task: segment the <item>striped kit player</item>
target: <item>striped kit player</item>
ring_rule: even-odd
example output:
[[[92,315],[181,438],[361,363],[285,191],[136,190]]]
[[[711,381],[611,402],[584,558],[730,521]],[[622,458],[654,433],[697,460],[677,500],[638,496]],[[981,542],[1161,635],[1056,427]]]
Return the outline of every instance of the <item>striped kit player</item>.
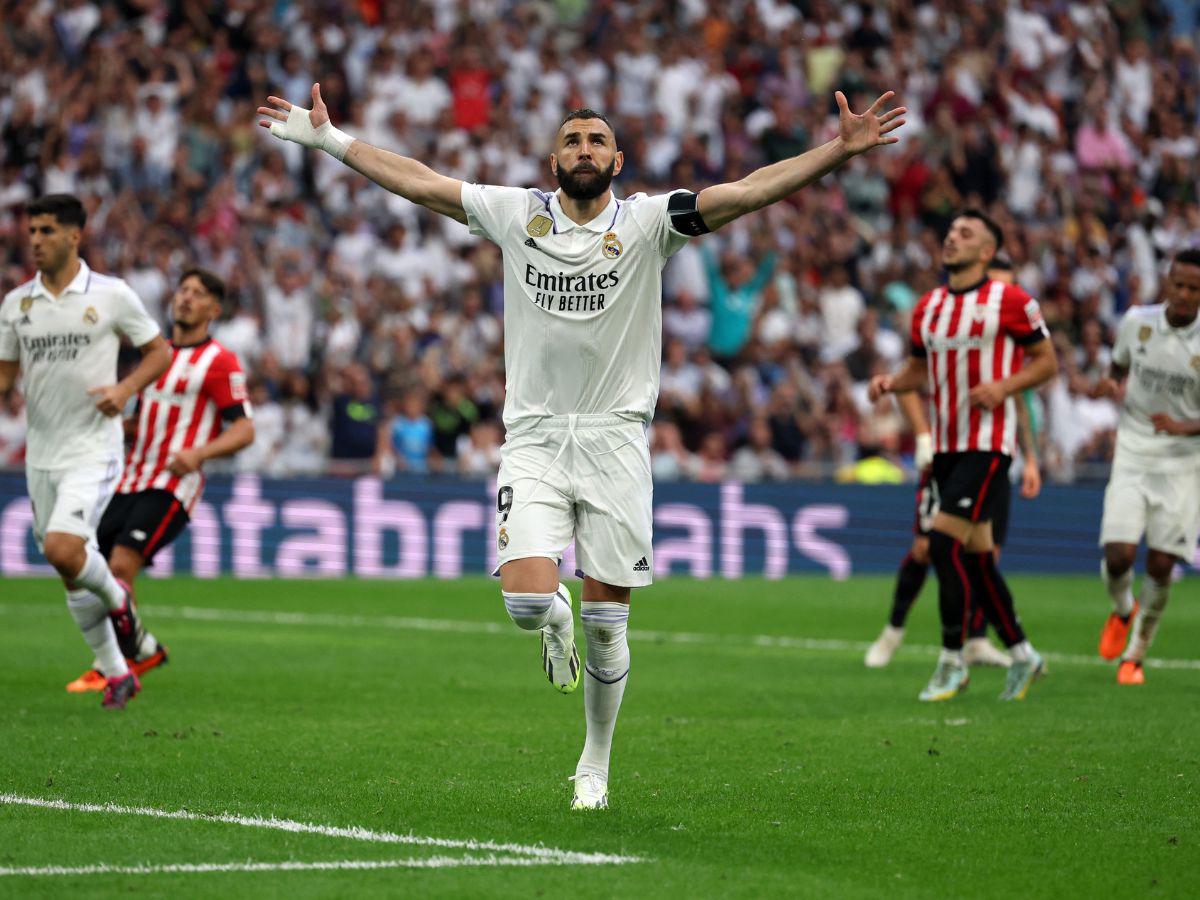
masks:
[[[940,505],[930,532],[930,557],[938,576],[943,651],[934,675],[919,697],[925,701],[949,700],[966,687],[968,676],[962,653],[970,601],[981,604],[1013,659],[1001,700],[1021,700],[1044,669],[1042,658],[1030,644],[1015,611],[1012,596],[995,562],[992,523],[1002,484],[1007,477],[1016,442],[1017,422],[1014,395],[1049,379],[1058,370],[1056,357],[1037,303],[1018,286],[987,278],[987,269],[1004,241],[999,227],[981,211],[966,210],[955,218],[943,243],[942,262],[949,275],[947,284],[926,294],[915,307],[912,320],[910,358],[900,374],[875,376],[869,388],[873,400],[888,392],[907,393],[928,385],[934,452],[931,471]]]
[[[173,327],[170,368],[141,394],[135,439],[115,493],[96,530],[99,546],[115,575],[130,585],[160,550],[181,535],[204,488],[203,461],[233,454],[253,441],[252,411],[246,395],[245,377],[236,355],[208,335],[209,324],[219,316],[225,292],[224,282],[210,272],[195,268],[184,273],[172,301]],[[167,650],[139,624],[131,646],[130,666],[138,675],[167,661]],[[95,666],[67,686],[72,693],[100,689],[101,679]]]

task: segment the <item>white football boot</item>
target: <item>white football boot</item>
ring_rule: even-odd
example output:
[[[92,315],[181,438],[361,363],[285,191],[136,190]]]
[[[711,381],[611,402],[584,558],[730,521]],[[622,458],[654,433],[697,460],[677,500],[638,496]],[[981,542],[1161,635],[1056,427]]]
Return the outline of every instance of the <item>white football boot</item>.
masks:
[[[574,621],[572,614],[570,626],[556,634],[549,627],[541,628],[542,659],[543,667],[551,684],[560,692],[566,694],[574,692],[579,685],[581,673],[581,666],[573,634]],[[560,584],[556,593],[555,603],[564,603],[569,611],[573,610],[571,594],[566,586]]]
[[[578,773],[569,779],[575,783],[573,799],[570,806],[570,810],[603,810],[608,808],[607,779],[603,776],[593,773]]]
[[[867,668],[884,668],[889,664],[895,652],[902,643],[905,632],[905,628],[896,628],[887,624],[878,638],[871,644],[866,653],[865,664]]]
[[[969,638],[965,643],[963,649],[963,661],[968,667],[987,666],[1007,668],[1012,665],[1012,659],[1010,655],[996,647],[985,637]]]

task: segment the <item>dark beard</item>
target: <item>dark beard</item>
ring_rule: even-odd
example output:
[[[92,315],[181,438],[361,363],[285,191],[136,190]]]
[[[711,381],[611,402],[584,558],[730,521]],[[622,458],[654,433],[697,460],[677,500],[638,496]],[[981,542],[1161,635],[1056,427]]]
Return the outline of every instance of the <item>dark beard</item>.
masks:
[[[956,263],[943,263],[943,267],[947,273],[955,273],[963,270],[973,264],[972,263],[962,262]]]
[[[609,188],[614,175],[615,163],[615,158],[605,170],[599,170],[592,166],[590,170],[585,170],[578,175],[573,172],[569,172],[562,167],[558,167],[556,174],[560,186],[564,193],[570,198],[577,201],[587,201],[595,199],[605,193]]]

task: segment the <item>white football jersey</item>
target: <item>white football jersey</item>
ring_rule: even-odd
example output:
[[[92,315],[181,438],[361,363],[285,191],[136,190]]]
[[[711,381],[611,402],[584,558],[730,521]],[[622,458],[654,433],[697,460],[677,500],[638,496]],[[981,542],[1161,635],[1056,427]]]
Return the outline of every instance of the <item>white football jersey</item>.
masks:
[[[121,333],[141,347],[159,334],[159,329],[136,294],[122,279],[95,273],[81,260],[80,271],[57,299],[45,290],[40,274],[7,294],[0,308],[0,359],[19,362],[27,405],[26,466],[43,469],[65,468],[88,462],[122,456],[123,433],[121,416],[107,417],[97,410],[89,389],[115,384]]]
[[[661,272],[668,258],[685,244],[688,238],[671,227],[666,206],[671,194],[613,199],[594,220],[579,226],[564,214],[557,195],[537,190],[463,183],[462,200],[471,232],[489,239],[501,247],[504,264],[504,332],[506,379],[505,425],[510,431],[524,419],[567,414],[615,414],[649,421],[657,400],[661,354]]]
[[[1200,437],[1176,436],[1155,432],[1150,417],[1156,413],[1166,413],[1176,420],[1200,420],[1200,318],[1184,328],[1174,328],[1168,323],[1164,304],[1131,307],[1120,322],[1112,354],[1113,363],[1129,371],[1118,428],[1115,464],[1159,470],[1196,465],[1200,458]]]

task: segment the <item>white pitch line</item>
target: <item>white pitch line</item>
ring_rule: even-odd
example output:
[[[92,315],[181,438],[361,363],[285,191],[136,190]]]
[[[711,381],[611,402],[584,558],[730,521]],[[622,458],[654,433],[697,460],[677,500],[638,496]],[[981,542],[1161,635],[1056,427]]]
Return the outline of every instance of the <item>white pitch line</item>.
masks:
[[[515,854],[528,857],[540,864],[575,865],[616,865],[641,862],[641,858],[597,853],[583,853],[538,846],[471,840],[459,840],[375,831],[356,826],[346,827],[316,824],[284,819],[237,815],[229,813],[203,814],[184,809],[167,810],[150,807],[128,807],[110,803],[101,804],[79,803],[4,793],[0,795],[0,804],[79,812],[142,816],[162,819],[227,823],[241,826],[307,834],[385,844],[398,844]]]
[[[519,637],[525,633],[509,625],[500,623],[413,617],[344,615],[166,606],[141,606],[141,611],[153,619],[179,619],[191,621],[278,625],[300,627],[388,629],[393,630],[496,635]],[[865,652],[870,642],[771,635],[742,635],[635,629],[628,632],[631,640],[679,645],[738,646],[824,652]],[[1094,667],[1111,667],[1112,663],[1090,655],[1060,653],[1042,650],[1043,657],[1050,663]],[[1151,658],[1144,661],[1147,669],[1200,670],[1200,659],[1176,659]],[[45,604],[0,604],[0,615],[10,612],[58,615],[58,608]],[[931,645],[904,644],[899,651],[906,655],[935,656],[942,648]]]
[[[486,857],[453,857],[441,856],[387,860],[345,860],[305,862],[301,861],[224,863],[206,863],[146,864],[131,866],[117,866],[102,864],[73,867],[55,866],[33,867],[0,867],[0,877],[9,876],[44,877],[49,876],[127,875],[227,873],[247,873],[285,871],[322,871],[412,869],[435,869],[469,867],[499,867],[506,866],[523,867],[559,864],[525,857],[508,857],[491,855]]]

